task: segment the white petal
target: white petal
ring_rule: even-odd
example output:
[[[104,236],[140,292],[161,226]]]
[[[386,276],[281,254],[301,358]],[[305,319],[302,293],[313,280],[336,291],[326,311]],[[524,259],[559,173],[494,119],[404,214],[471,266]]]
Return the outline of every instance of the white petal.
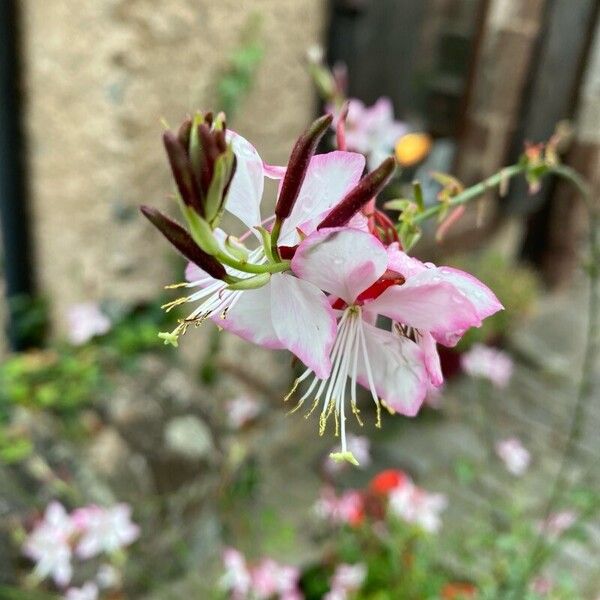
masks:
[[[274,274],[271,278],[271,311],[274,329],[281,343],[295,355],[320,378],[327,377],[331,369],[330,352],[336,335],[336,320],[327,298],[315,285],[287,274]]]
[[[259,225],[261,221],[260,212],[260,205],[262,198],[264,186],[264,178],[263,161],[254,147],[242,136],[228,129],[227,134],[227,140],[231,142],[236,158],[236,169],[227,197],[226,209],[238,218],[249,228]]]
[[[220,316],[213,319],[216,324],[224,329],[233,333],[246,340],[271,349],[281,349],[286,348],[280,341],[273,326],[271,310],[271,283],[255,290],[242,291],[239,299],[229,310],[224,319]]]
[[[386,402],[389,407],[401,414],[409,416],[413,416],[417,413],[425,398],[427,390],[427,376],[422,351],[413,341],[362,322],[368,357],[368,365],[360,352],[358,367],[358,381],[365,387],[369,388],[368,375],[368,368],[371,368],[372,377],[378,396]]]

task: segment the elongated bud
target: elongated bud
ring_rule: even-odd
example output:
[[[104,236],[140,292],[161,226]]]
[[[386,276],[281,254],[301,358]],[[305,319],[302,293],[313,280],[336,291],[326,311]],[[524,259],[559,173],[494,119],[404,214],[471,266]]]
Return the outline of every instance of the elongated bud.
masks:
[[[393,157],[389,157],[381,163],[379,167],[367,175],[338,203],[318,226],[317,229],[342,226],[347,224],[350,219],[367,203],[379,193],[385,186],[392,176],[395,170],[395,161]]]
[[[190,160],[185,147],[182,144],[177,135],[170,131],[166,131],[163,135],[163,141],[169,160],[172,171],[180,196],[185,204],[192,207],[202,215],[202,208],[199,195]]]
[[[142,205],[140,210],[150,221],[166,238],[183,256],[201,268],[214,278],[225,280],[227,274],[223,265],[214,258],[199,248],[190,235],[177,223],[166,216],[155,208]]]
[[[310,161],[322,136],[331,124],[333,115],[326,115],[314,121],[308,129],[297,141],[292,151],[275,210],[276,218],[281,221],[289,216],[296,200],[307,172]]]

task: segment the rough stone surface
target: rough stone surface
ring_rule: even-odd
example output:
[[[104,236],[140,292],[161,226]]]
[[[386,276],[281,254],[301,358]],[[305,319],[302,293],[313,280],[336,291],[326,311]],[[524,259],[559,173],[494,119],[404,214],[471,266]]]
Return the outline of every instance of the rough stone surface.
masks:
[[[162,285],[171,281],[167,248],[136,211],[140,202],[166,206],[165,196],[170,192],[170,181],[160,142],[161,118],[174,125],[193,109],[213,106],[216,83],[233,49],[239,45],[241,33],[252,13],[260,14],[265,55],[253,88],[232,126],[252,139],[267,161],[284,162],[294,139],[313,115],[313,91],[303,61],[305,49],[319,40],[324,18],[324,3],[320,0],[260,0],[244,3],[233,0],[212,1],[100,0],[42,2],[27,0],[22,2],[27,105],[26,114],[38,272],[42,288],[52,300],[54,322],[61,325],[66,305],[84,299],[109,297],[127,300],[142,300],[155,295]]]

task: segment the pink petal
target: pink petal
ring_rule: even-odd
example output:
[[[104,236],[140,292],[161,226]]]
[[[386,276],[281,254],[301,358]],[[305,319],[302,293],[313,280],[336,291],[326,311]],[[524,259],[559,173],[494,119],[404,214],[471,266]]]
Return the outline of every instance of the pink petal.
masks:
[[[216,316],[213,321],[222,328],[248,341],[270,349],[281,349],[286,348],[279,339],[273,326],[271,311],[271,283],[255,290],[242,291],[239,299],[228,312],[225,319]]]
[[[441,368],[440,358],[437,349],[436,341],[430,333],[425,331],[420,334],[417,342],[423,352],[425,365],[431,384],[436,388],[442,385],[444,380]]]
[[[231,143],[236,157],[236,171],[232,180],[227,198],[226,209],[238,218],[249,228],[256,226],[261,223],[260,212],[260,207],[264,186],[264,180],[263,161],[254,147],[242,136],[228,129],[227,138]]]
[[[353,303],[361,292],[368,288],[385,272],[387,265],[387,255],[384,247],[378,239],[368,233],[350,228],[328,228],[313,233],[300,244],[292,261],[292,269],[300,278],[311,282],[321,289],[342,299],[349,304]]]
[[[314,156],[311,160],[306,176],[291,214],[289,218],[283,223],[280,239],[281,245],[296,245],[299,241],[296,228],[327,212],[341,200],[359,181],[365,166],[365,159],[363,155],[352,152],[335,151]],[[314,231],[314,227],[304,233],[310,233]]]
[[[466,272],[450,267],[443,266],[436,269],[442,280],[447,282],[453,285],[461,291],[471,302],[474,306],[480,319],[483,319],[503,309],[503,306],[493,292],[484,284],[476,278]]]
[[[441,279],[436,269],[429,269],[409,279],[402,285],[390,287],[368,305],[370,310],[375,310],[379,313],[399,322],[416,328],[422,331],[431,331],[438,340],[436,333],[442,336],[448,333],[459,331],[464,331],[470,327],[481,325],[481,320],[473,304],[459,289],[450,283]]]
[[[263,162],[263,170],[265,176],[271,179],[281,179],[284,177],[287,167],[283,166],[271,165]]]
[[[408,255],[399,248],[398,242],[394,242],[387,247],[388,257],[388,269],[396,272],[400,274],[406,279],[415,276],[428,268],[426,264],[415,258]]]
[[[425,398],[427,391],[427,378],[422,351],[413,341],[372,326],[363,322],[365,338],[370,366],[377,395],[391,408],[401,414],[408,416],[413,416],[417,413]],[[358,381],[368,389],[369,385],[366,364],[361,353],[359,353],[358,372]]]
[[[335,316],[324,293],[310,282],[301,280],[288,274],[274,274],[271,278],[271,312],[274,329],[280,342],[295,355],[320,378],[326,378],[331,370],[330,352],[335,338],[337,325]]]

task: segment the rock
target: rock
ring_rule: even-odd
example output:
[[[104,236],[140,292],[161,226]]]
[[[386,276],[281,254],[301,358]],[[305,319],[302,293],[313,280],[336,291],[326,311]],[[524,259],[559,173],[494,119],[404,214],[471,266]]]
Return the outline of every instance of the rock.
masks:
[[[208,426],[199,417],[191,415],[172,418],[165,428],[164,435],[166,446],[171,451],[187,458],[196,460],[201,459],[207,459],[211,457],[215,450],[211,432]]]

